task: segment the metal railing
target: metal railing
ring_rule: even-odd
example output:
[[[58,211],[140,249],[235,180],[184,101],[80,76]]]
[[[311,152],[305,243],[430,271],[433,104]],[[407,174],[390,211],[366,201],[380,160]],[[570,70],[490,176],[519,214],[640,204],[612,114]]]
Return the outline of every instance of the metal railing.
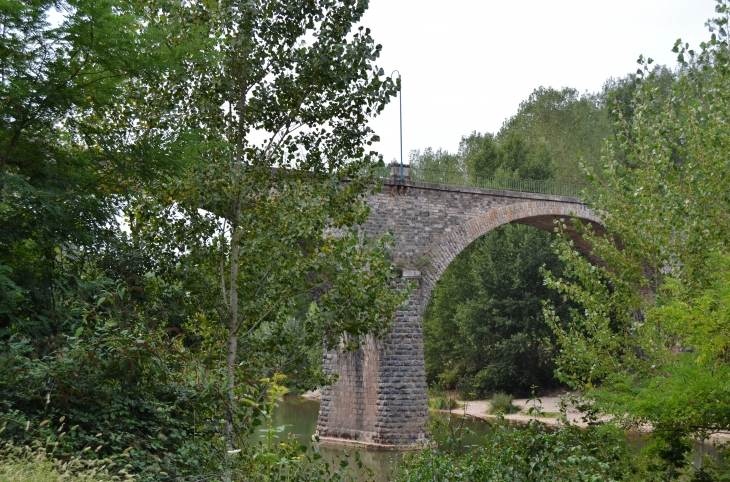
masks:
[[[509,178],[495,178],[467,172],[453,171],[441,171],[421,168],[411,165],[409,169],[410,180],[420,182],[433,183],[490,189],[576,197],[583,197],[584,190],[591,190],[588,185],[573,184],[550,181]],[[390,166],[384,166],[377,169],[378,178],[392,178]]]

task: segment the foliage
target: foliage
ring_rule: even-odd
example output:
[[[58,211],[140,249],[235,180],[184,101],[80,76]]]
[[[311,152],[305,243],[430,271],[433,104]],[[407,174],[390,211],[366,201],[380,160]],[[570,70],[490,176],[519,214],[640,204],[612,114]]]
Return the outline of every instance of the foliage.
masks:
[[[443,389],[440,384],[435,383],[428,387],[427,386],[428,405],[430,409],[444,411],[451,411],[459,407],[460,405],[452,395],[451,393]]]
[[[494,414],[498,413],[507,414],[518,413],[521,409],[521,407],[513,403],[513,396],[502,392],[495,392],[490,399],[490,407],[488,412]]]
[[[630,449],[623,438],[623,433],[609,427],[591,427],[587,431],[568,424],[552,431],[540,422],[531,421],[525,430],[513,430],[500,415],[485,439],[485,445],[464,453],[455,453],[445,450],[430,448],[406,458],[395,480],[405,482],[441,480],[458,481],[557,481],[561,480],[596,481],[628,480],[635,468],[631,463]],[[643,480],[639,477],[632,480]]]
[[[620,122],[618,144],[610,142],[606,150],[606,169],[601,179],[596,178],[595,208],[601,213],[610,236],[600,237],[587,228],[586,236],[595,245],[593,254],[604,262],[596,267],[573,251],[568,240],[562,235],[556,247],[565,266],[563,277],[547,271],[546,283],[581,307],[571,312],[570,323],[547,307],[545,312],[563,347],[558,360],[560,378],[593,398],[600,413],[610,414],[626,426],[652,426],[652,447],[667,478],[675,478],[684,472],[701,474],[701,466],[690,468],[687,456],[692,439],[730,428],[726,407],[730,402],[726,334],[729,273],[728,255],[730,198],[727,194],[730,142],[730,60],[727,41],[728,3],[721,0],[716,7],[720,17],[708,23],[713,33],[697,53],[678,41],[675,47],[682,68],[667,95],[662,78],[650,68],[651,60],[641,61],[640,80],[633,98],[633,112],[629,123],[622,111],[614,111]]]
[[[440,410],[452,410],[458,408],[459,406],[458,402],[454,399],[450,397],[441,396],[437,396],[429,399],[429,407],[433,409]]]
[[[499,178],[517,178],[537,180],[551,179],[553,173],[552,156],[545,143],[539,142],[534,145],[528,144],[522,135],[510,134],[498,138],[491,134],[482,134],[475,132],[462,138],[457,155],[440,150],[434,151],[429,147],[422,153],[418,150],[410,152],[410,164],[422,169],[451,172],[455,171]]]
[[[354,31],[367,2],[208,2],[43,0],[29,3],[1,2],[2,28],[0,142],[0,413],[10,422],[4,436],[22,443],[28,436],[60,438],[48,420],[64,419],[78,427],[59,442],[65,457],[75,457],[90,443],[103,456],[128,450],[132,469],[152,480],[189,475],[222,477],[263,458],[246,440],[267,411],[263,403],[273,372],[287,373],[292,386],[310,387],[326,381],[311,353],[347,340],[347,349],[357,346],[360,335],[384,332],[404,294],[392,289],[388,239],[364,239],[354,229],[368,214],[360,196],[373,187],[370,171],[380,158],[365,148],[377,139],[366,120],[381,111],[398,88],[373,64],[381,51],[365,28]],[[27,422],[38,429],[30,435],[20,430]],[[49,13],[57,7],[59,22],[51,23]]]
[[[583,183],[584,179],[578,167],[579,159],[594,167],[600,166],[601,148],[603,140],[613,133],[608,108],[609,103],[624,106],[624,98],[632,85],[630,76],[625,79],[611,79],[604,87],[604,92],[600,94],[580,94],[573,88],[554,89],[542,87],[535,89],[528,99],[521,103],[516,114],[505,121],[503,126],[497,134],[473,132],[461,139],[458,152],[454,154],[439,149],[435,151],[431,148],[410,152],[410,163],[419,167],[439,171],[462,171],[491,177],[542,180],[550,179],[570,183]]]
[[[126,191],[131,183],[147,181],[163,171],[174,172],[176,163],[157,155],[154,146],[155,130],[150,127],[130,133],[138,107],[129,101],[131,85],[142,82],[155,82],[162,71],[175,71],[179,49],[173,45],[165,49],[153,49],[168,35],[176,35],[175,25],[169,25],[164,31],[147,17],[139,2],[95,1],[78,0],[59,2],[42,0],[31,2],[4,1],[0,6],[2,29],[0,104],[0,264],[0,337],[17,332],[37,339],[62,333],[65,306],[55,303],[55,291],[74,288],[58,258],[61,252],[99,250],[102,243],[112,237],[117,209],[116,196]],[[62,15],[55,26],[49,21],[48,13],[55,8]],[[151,124],[155,119],[143,115]]]
[[[608,116],[613,127],[610,136],[615,142],[620,135],[631,135],[631,130],[625,128],[630,125],[634,114],[634,105],[633,98],[643,79],[643,73],[639,71],[627,75],[621,78],[609,78],[604,84],[601,96],[608,112]],[[651,70],[654,85],[657,89],[657,99],[667,98],[670,94],[672,86],[676,81],[678,72],[661,65],[656,65]],[[627,163],[627,157],[625,152],[618,150],[611,155],[615,156],[617,162]],[[602,174],[602,165],[593,162],[592,169],[598,175]],[[595,159],[600,159],[600,153]]]
[[[185,301],[189,317],[185,328],[194,334],[208,363],[226,366],[228,398],[219,413],[232,448],[243,444],[267,384],[250,383],[277,373],[287,374],[292,385],[305,390],[330,381],[308,361],[308,354],[323,347],[354,349],[366,333],[383,334],[404,294],[394,289],[388,238],[369,239],[354,228],[365,222],[368,210],[361,196],[373,188],[372,167],[380,158],[364,148],[377,139],[364,120],[380,112],[397,89],[373,63],[381,51],[365,28],[350,32],[363,15],[366,3],[314,0],[289,5],[277,1],[208,3],[196,2],[179,15],[189,13],[207,27],[211,55],[190,64],[189,75],[169,79],[160,91],[189,93],[175,107],[182,125],[203,135],[181,146],[190,166],[180,177],[165,180],[140,194],[127,208],[134,242],[159,261],[154,273],[190,294]],[[303,295],[313,299],[303,318],[292,317]]]
[[[448,409],[431,420],[429,426],[435,446],[445,453],[457,457],[472,448],[471,446],[466,444],[468,437],[474,437],[476,434],[469,428],[467,424],[470,419],[466,414],[465,407],[461,413],[456,412],[452,409]]]
[[[325,461],[320,454],[318,445],[314,443],[312,448],[299,444],[295,439],[285,436],[286,425],[274,426],[272,414],[277,405],[289,391],[283,384],[287,377],[275,373],[273,377],[262,380],[268,386],[262,406],[262,417],[266,425],[258,431],[261,435],[257,442],[253,435],[249,443],[238,449],[227,452],[232,459],[231,467],[235,468],[227,474],[228,479],[246,481],[265,480],[270,482],[281,481],[354,481],[358,480],[350,465],[354,463],[364,474],[372,476],[369,470],[364,467],[357,452],[352,458],[346,453],[334,460]]]
[[[422,152],[419,150],[414,150],[409,153],[409,159],[410,165],[417,166],[424,169],[436,171],[442,171],[449,172],[462,170],[463,166],[461,160],[458,155],[450,153],[441,149],[435,151],[429,147]]]
[[[578,167],[578,158],[590,166],[600,167],[602,141],[612,133],[606,102],[607,94],[580,94],[576,89],[570,88],[557,89],[541,87],[534,90],[527,100],[521,102],[516,114],[506,120],[499,134],[499,138],[511,138],[522,139],[525,144],[553,160],[552,179],[572,183],[583,183],[584,179]]]
[[[32,439],[58,440],[59,456],[74,456],[90,446],[100,457],[128,452],[130,466],[135,473],[144,472],[148,480],[161,479],[189,470],[199,471],[215,469],[221,463],[211,454],[217,443],[216,419],[210,418],[222,397],[221,387],[226,374],[211,372],[196,362],[179,337],[171,337],[165,328],[146,325],[134,318],[125,320],[117,316],[81,329],[61,348],[50,355],[33,359],[27,356],[29,344],[11,344],[9,353],[0,360],[6,370],[0,382],[0,415],[9,422],[4,436],[22,445]],[[59,435],[64,425],[75,427],[63,436]],[[30,431],[23,430],[28,423],[36,428]]]
[[[440,381],[447,388],[458,388],[464,398],[485,397],[496,391],[528,395],[533,384],[546,388],[554,386],[554,344],[549,326],[543,321],[541,300],[551,298],[557,309],[567,310],[560,298],[545,287],[539,269],[544,264],[557,273],[562,266],[552,251],[550,234],[526,226],[506,225],[477,240],[454,260],[439,281],[424,316],[424,338],[427,376],[430,384]]]
[[[0,482],[59,482],[63,481],[76,482],[108,481],[115,480],[137,480],[135,476],[127,472],[128,466],[121,465],[129,455],[125,453],[111,458],[101,459],[90,459],[84,457],[86,451],[68,460],[60,460],[54,456],[58,442],[49,448],[39,441],[35,440],[29,445],[17,446],[7,440],[0,448]]]

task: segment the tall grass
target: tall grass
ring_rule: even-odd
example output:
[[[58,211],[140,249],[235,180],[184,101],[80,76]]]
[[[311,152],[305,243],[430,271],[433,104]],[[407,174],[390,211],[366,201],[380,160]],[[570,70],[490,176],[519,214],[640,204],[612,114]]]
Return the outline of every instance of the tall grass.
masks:
[[[90,447],[76,455],[63,458],[57,457],[58,442],[51,443],[50,438],[45,444],[37,440],[25,445],[15,445],[10,439],[0,443],[0,482],[81,482],[104,481],[129,481],[138,480],[135,476],[126,472],[131,466],[122,464],[128,456],[126,452],[110,458],[98,459],[87,457]],[[4,425],[0,430],[0,435],[5,429]],[[66,434],[60,433],[59,440]]]
[[[452,398],[448,397],[439,396],[429,400],[428,404],[430,408],[438,410],[451,410],[455,409],[459,407],[457,401]]]

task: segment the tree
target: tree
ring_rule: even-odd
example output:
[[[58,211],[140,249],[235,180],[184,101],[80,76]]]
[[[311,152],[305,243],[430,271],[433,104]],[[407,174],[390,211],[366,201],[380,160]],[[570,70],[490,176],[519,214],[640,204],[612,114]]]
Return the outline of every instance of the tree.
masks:
[[[500,165],[495,174],[500,178],[500,174],[505,177],[515,177],[523,179],[546,180],[551,178],[554,170],[552,155],[546,143],[541,140],[530,145],[522,135],[509,133],[503,136],[499,144],[500,148]]]
[[[560,181],[575,183],[583,182],[581,171],[576,168],[581,157],[589,166],[600,167],[601,146],[603,141],[611,132],[611,125],[603,96],[596,94],[579,94],[577,90],[570,88],[557,89],[541,87],[534,90],[527,100],[520,103],[517,114],[506,120],[499,134],[499,138],[516,136],[524,141],[533,149],[549,152],[553,162],[553,178]]]
[[[205,464],[206,450],[190,451],[190,431],[209,400],[189,388],[188,377],[195,378],[190,353],[168,323],[174,304],[159,305],[171,288],[158,289],[155,280],[144,276],[150,268],[150,260],[130,247],[116,220],[120,206],[131,191],[180,170],[180,159],[167,156],[164,143],[175,143],[176,137],[145,101],[143,91],[183,67],[179,59],[196,55],[197,42],[178,43],[179,23],[159,23],[157,8],[144,2],[90,1],[44,1],[0,3],[2,42],[0,50],[0,366],[0,415],[7,427],[2,436],[23,444],[30,438],[58,443],[58,454],[75,457],[88,446],[104,457],[132,447],[129,462],[135,471],[161,471],[177,464]],[[74,430],[62,431],[65,419]]]
[[[420,150],[412,150],[409,154],[410,166],[425,170],[449,172],[453,172],[461,170],[463,166],[461,165],[459,157],[441,149],[434,151],[431,147],[427,147],[422,154]]]
[[[174,24],[163,30],[155,22],[145,22],[146,13],[139,2],[89,1],[55,2],[41,0],[33,2],[4,2],[1,7],[2,43],[0,54],[0,194],[0,316],[0,334],[37,337],[57,335],[76,326],[66,326],[65,306],[57,298],[58,290],[73,289],[73,278],[62,264],[60,253],[93,251],[113,236],[117,207],[114,196],[122,194],[132,185],[145,182],[165,170],[170,173],[176,166],[167,159],[155,155],[156,134],[151,119],[139,113],[139,106],[129,101],[135,83],[155,84],[162,71],[175,71],[179,47],[157,48],[167,35],[175,35]],[[56,7],[63,16],[58,25],[51,25],[47,14]],[[138,129],[134,124],[138,118],[146,118],[147,130]]]
[[[560,378],[587,393],[601,413],[610,414],[629,427],[652,425],[656,451],[669,478],[677,476],[687,464],[691,438],[706,438],[711,432],[727,430],[729,401],[726,326],[727,263],[730,227],[727,215],[729,209],[727,155],[730,150],[730,63],[727,32],[729,7],[726,1],[720,0],[716,8],[721,17],[708,23],[713,34],[697,53],[679,41],[675,46],[681,68],[668,96],[662,91],[662,78],[650,69],[651,60],[641,60],[640,81],[633,99],[633,114],[629,122],[618,109],[615,113],[621,121],[619,143],[609,143],[606,152],[606,168],[602,180],[596,179],[595,208],[600,211],[610,236],[600,237],[587,233],[594,246],[594,254],[606,264],[594,267],[574,252],[565,238],[556,246],[565,265],[565,277],[547,274],[547,283],[581,307],[572,312],[568,326],[549,308],[545,311],[563,347],[558,360]]]
[[[614,127],[611,136],[615,139],[627,132],[631,136],[631,130],[625,128],[630,124],[634,114],[633,99],[643,77],[635,73],[630,73],[624,77],[616,79],[610,77],[604,84],[601,96],[611,122],[614,126],[618,124],[623,126],[618,129]],[[671,87],[677,78],[676,73],[665,66],[657,65],[652,68],[653,83],[658,88],[662,95],[656,95],[656,102],[670,94]],[[600,175],[601,166],[594,165],[593,169]],[[622,162],[626,163],[628,159],[624,157]],[[621,155],[621,151],[614,154]]]
[[[0,413],[13,426],[3,434],[23,442],[30,436],[58,441],[62,418],[76,425],[60,444],[66,454],[78,453],[89,445],[106,455],[130,448],[132,469],[153,478],[232,472],[235,460],[227,456],[233,442],[240,444],[271,405],[260,403],[274,373],[288,375],[293,385],[307,388],[327,380],[307,361],[311,352],[338,345],[347,332],[353,349],[361,335],[383,333],[404,294],[391,289],[388,239],[367,240],[354,229],[368,213],[360,195],[375,187],[370,172],[379,157],[365,148],[376,139],[365,120],[381,111],[398,87],[372,65],[380,50],[365,29],[351,32],[368,2],[165,2],[78,2],[3,3],[2,94],[2,184],[0,191],[0,307],[0,381]],[[56,5],[63,11],[59,27],[47,23],[48,11]],[[247,445],[238,457],[256,457]],[[125,229],[116,220],[123,212]],[[295,320],[295,309],[306,314]]]
[[[364,27],[352,32],[368,2],[310,0],[292,3],[266,0],[247,2],[233,0],[216,3],[195,2],[171,13],[206,26],[207,56],[190,63],[186,74],[169,77],[159,92],[174,99],[181,128],[197,135],[180,147],[192,165],[181,177],[167,180],[144,192],[128,210],[135,240],[160,263],[156,272],[170,283],[180,283],[188,294],[189,330],[196,336],[212,370],[226,367],[227,402],[218,415],[230,444],[243,444],[267,387],[257,381],[277,373],[288,375],[298,386],[311,387],[326,380],[303,365],[309,351],[336,347],[347,333],[348,348],[355,348],[361,335],[383,333],[403,296],[389,285],[392,272],[385,239],[371,241],[353,229],[368,216],[361,196],[373,187],[372,168],[379,158],[364,148],[377,139],[365,121],[382,110],[397,88],[373,63],[381,50]],[[292,323],[292,313],[304,294],[314,300],[300,324]]]
[[[552,156],[546,144],[542,142],[531,145],[519,134],[511,134],[498,138],[490,133],[484,134],[474,132],[468,136],[463,136],[457,154],[452,154],[440,149],[434,152],[432,148],[425,149],[423,153],[414,150],[409,154],[414,176],[422,176],[430,182],[451,182],[449,176],[454,174],[466,176],[473,175],[501,178],[518,178],[538,180],[550,179],[553,173]]]
[[[440,383],[447,388],[458,388],[466,397],[485,397],[499,391],[528,396],[533,385],[546,389],[557,385],[553,377],[555,348],[550,329],[542,315],[542,299],[550,299],[560,310],[565,310],[559,298],[545,287],[539,270],[542,265],[560,273],[560,263],[551,248],[552,235],[527,226],[506,225],[477,240],[454,260],[439,281],[424,317],[424,338],[427,375],[431,383]]]
[[[490,177],[494,176],[501,163],[500,153],[497,140],[493,134],[489,133],[482,134],[473,131],[469,136],[462,136],[459,148],[459,155],[462,159],[467,171],[472,172],[479,173]]]

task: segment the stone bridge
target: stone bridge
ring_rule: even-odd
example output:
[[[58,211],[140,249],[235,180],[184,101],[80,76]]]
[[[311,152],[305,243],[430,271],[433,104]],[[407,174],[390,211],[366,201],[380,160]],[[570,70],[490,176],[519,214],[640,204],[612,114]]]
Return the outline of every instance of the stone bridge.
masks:
[[[370,217],[364,229],[372,234],[395,233],[394,259],[408,267],[402,272],[402,281],[412,281],[416,287],[406,304],[398,310],[388,335],[380,340],[368,335],[360,350],[347,353],[332,351],[324,354],[324,369],[327,374],[338,373],[339,379],[333,386],[323,388],[317,430],[323,443],[346,445],[358,445],[367,450],[391,449],[395,446],[412,446],[430,442],[426,427],[428,412],[422,329],[422,317],[437,281],[454,258],[472,242],[497,227],[507,223],[525,224],[553,232],[555,219],[575,217],[592,224],[600,231],[599,218],[577,198],[571,197],[417,182],[392,176],[384,181],[381,192],[369,195]],[[570,234],[578,249],[587,252],[588,245],[575,233]]]

